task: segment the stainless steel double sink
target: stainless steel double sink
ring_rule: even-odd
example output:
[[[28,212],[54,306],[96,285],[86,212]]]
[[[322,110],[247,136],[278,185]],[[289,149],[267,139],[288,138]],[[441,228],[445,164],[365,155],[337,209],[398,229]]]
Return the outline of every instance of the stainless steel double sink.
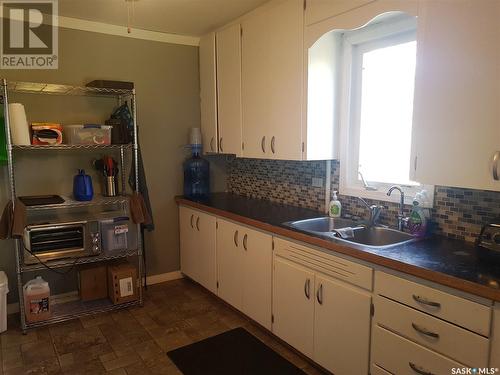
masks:
[[[380,226],[368,226],[362,223],[342,218],[319,217],[315,218],[295,221],[283,223],[283,225],[308,233],[326,237],[333,238],[339,241],[363,247],[376,248],[387,248],[417,240],[412,235],[396,230]]]

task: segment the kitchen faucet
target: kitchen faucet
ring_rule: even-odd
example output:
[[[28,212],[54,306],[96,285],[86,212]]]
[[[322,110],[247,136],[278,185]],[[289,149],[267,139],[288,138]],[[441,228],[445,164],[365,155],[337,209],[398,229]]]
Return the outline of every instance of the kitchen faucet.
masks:
[[[398,186],[395,185],[390,187],[387,193],[387,196],[391,196],[391,193],[395,190],[399,191],[400,195],[400,199],[399,212],[397,217],[398,221],[398,229],[399,231],[403,231],[404,226],[407,220],[407,219],[404,215],[404,201],[405,196],[403,190]]]
[[[379,217],[381,213],[381,210],[385,207],[378,205],[369,205],[363,198],[359,197],[357,198],[365,205],[366,205],[369,210],[370,215],[368,223],[369,227],[377,225]]]

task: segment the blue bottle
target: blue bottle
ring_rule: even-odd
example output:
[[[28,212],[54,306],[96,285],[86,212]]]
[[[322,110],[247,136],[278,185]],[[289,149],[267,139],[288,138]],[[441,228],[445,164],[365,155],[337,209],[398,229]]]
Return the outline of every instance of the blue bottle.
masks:
[[[184,196],[188,198],[200,200],[207,199],[209,196],[209,162],[201,157],[201,145],[192,145],[192,156],[184,162],[183,166],[184,172]]]
[[[93,196],[93,191],[92,180],[90,176],[85,174],[85,171],[82,169],[78,169],[78,174],[74,176],[73,187],[73,191],[74,199],[78,201],[88,201],[92,200]]]

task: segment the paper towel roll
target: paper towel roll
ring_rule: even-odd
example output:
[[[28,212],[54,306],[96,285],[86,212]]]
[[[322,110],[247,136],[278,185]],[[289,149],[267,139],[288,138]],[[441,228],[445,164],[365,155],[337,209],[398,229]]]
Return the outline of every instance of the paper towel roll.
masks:
[[[25,111],[24,106],[20,103],[10,103],[9,106],[9,118],[11,134],[12,143],[16,145],[30,145],[30,133]]]

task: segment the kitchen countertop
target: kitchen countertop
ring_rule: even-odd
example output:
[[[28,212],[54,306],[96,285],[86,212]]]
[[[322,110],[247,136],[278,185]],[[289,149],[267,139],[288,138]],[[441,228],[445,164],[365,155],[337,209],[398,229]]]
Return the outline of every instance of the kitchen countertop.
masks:
[[[496,301],[500,301],[500,255],[466,242],[437,236],[384,249],[368,248],[361,250],[335,240],[302,232],[283,225],[284,222],[324,216],[321,212],[313,210],[274,203],[268,201],[248,198],[228,193],[214,193],[206,201],[195,201],[181,197],[176,198],[177,203],[195,208],[276,234],[330,250],[411,275]]]

